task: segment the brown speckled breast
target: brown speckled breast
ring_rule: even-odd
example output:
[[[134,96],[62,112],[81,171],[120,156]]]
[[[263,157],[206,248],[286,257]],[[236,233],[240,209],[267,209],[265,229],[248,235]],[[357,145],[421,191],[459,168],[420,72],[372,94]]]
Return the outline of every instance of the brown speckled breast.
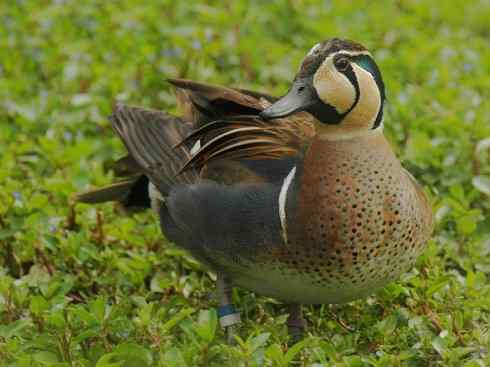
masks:
[[[363,296],[397,278],[411,267],[422,250],[432,230],[432,214],[427,199],[416,183],[402,167],[382,134],[342,141],[328,141],[315,139],[306,154],[304,162],[296,177],[296,189],[288,194],[288,218],[287,223],[288,243],[274,254],[275,266],[283,272],[286,278],[294,274],[303,281],[305,293],[312,294],[310,303],[343,302]]]

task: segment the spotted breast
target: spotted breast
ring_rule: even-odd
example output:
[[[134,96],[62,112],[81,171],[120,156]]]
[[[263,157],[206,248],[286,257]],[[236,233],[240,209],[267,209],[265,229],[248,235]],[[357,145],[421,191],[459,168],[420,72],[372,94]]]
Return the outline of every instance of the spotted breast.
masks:
[[[307,151],[303,164],[295,168],[294,177],[288,188],[285,210],[288,214],[285,227],[287,243],[272,249],[270,253],[262,255],[263,265],[260,280],[251,285],[251,276],[244,280],[245,285],[260,292],[291,302],[314,303],[343,303],[369,294],[397,278],[411,267],[423,249],[432,227],[432,217],[429,203],[418,185],[402,167],[381,132],[373,135],[346,140],[330,141],[316,138]]]

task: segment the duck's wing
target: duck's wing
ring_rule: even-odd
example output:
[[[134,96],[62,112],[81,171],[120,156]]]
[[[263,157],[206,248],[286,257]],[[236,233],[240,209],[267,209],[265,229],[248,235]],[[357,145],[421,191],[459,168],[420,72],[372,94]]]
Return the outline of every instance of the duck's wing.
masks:
[[[290,118],[263,121],[257,115],[275,99],[262,93],[205,85],[188,81],[172,81],[183,95],[180,105],[187,109],[187,118],[192,119],[195,127],[178,146],[183,145],[190,149],[191,156],[183,165],[180,172],[184,173],[188,170],[199,171],[202,180],[194,184],[178,186],[171,191],[160,213],[162,227],[168,238],[185,247],[199,259],[215,268],[231,274],[250,271],[245,264],[249,258],[283,245],[285,236],[281,217],[286,201],[287,188],[294,179],[295,167],[314,133],[312,117],[305,113],[299,113]]]
[[[306,147],[313,136],[313,127],[308,120],[303,120],[297,115],[294,120],[288,119],[282,119],[283,121],[266,122],[254,116],[248,117],[243,116],[214,121],[204,125],[187,136],[182,143],[192,147],[191,156],[182,167],[180,172],[184,172],[188,169],[195,169],[200,170],[203,177],[210,177],[218,181],[230,182],[230,176],[235,177],[235,182],[255,180],[247,180],[246,172],[257,175],[269,181],[274,180],[274,177],[283,178],[295,163],[302,157]],[[223,176],[221,180],[215,176],[217,171]]]
[[[215,85],[202,83],[185,79],[167,79],[175,87],[176,91],[177,103],[183,115],[184,120],[193,122],[194,126],[197,128],[209,122],[238,115],[256,115],[276,100],[278,99],[264,93],[251,91],[245,89],[231,88]]]
[[[127,125],[143,127],[130,132],[128,141],[135,143],[133,153],[120,159],[111,167],[119,181],[112,185],[77,194],[74,200],[89,203],[98,203],[108,201],[117,201],[127,208],[145,208],[149,207],[148,190],[148,174],[142,166],[158,155],[160,162],[154,162],[162,167],[152,174],[166,192],[175,180],[172,175],[180,171],[179,176],[192,176],[182,181],[192,182],[196,180],[196,173],[190,167],[200,167],[201,177],[227,183],[269,181],[276,181],[284,177],[298,159],[301,150],[313,133],[313,124],[309,115],[304,113],[296,114],[293,119],[280,119],[270,122],[261,121],[257,115],[277,99],[264,93],[205,84],[183,79],[171,79],[170,82],[176,87],[178,104],[184,115],[180,118],[162,111],[148,110],[137,107],[119,106],[111,118],[135,123]],[[144,130],[147,134],[142,138],[152,142],[150,152],[147,143],[141,145],[140,133]],[[136,159],[142,149],[147,154]],[[184,177],[179,177],[176,181],[181,181]]]
[[[304,149],[310,141],[314,133],[313,118],[308,113],[302,112],[289,117],[266,122],[258,117],[259,113],[277,99],[264,93],[205,84],[181,79],[168,80],[177,88],[177,95],[180,107],[185,117],[193,122],[194,129],[181,143],[191,148],[191,158],[182,166],[181,173],[190,168],[201,169],[201,176],[220,182],[230,183],[248,181],[273,181],[284,177],[298,159],[302,156]]]

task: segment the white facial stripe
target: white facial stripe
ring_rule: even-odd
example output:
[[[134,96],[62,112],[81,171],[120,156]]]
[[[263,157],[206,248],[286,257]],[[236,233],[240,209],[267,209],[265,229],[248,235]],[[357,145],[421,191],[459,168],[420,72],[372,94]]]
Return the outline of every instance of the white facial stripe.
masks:
[[[296,170],[296,166],[294,166],[284,180],[281,188],[278,200],[279,202],[279,214],[281,226],[281,232],[285,246],[288,244],[287,229],[286,207],[288,190],[295,176]]]
[[[348,111],[354,105],[356,98],[356,90],[349,79],[335,68],[333,61],[334,55],[331,55],[324,61],[315,74],[313,80],[313,84],[319,98],[325,103],[334,107],[339,114],[342,114]]]
[[[337,55],[343,55],[351,57],[353,57],[365,55],[372,57],[370,53],[367,51],[351,51],[341,50],[331,54],[323,61],[322,65],[324,65],[331,60]]]
[[[341,50],[329,56],[330,57],[332,57],[338,54],[355,57],[356,56],[366,55],[371,56],[371,54],[367,51],[353,51]]]
[[[370,52],[366,50],[360,51],[359,51],[340,50],[336,52],[329,55],[325,61],[330,58],[333,58],[335,55],[340,54],[353,57],[357,56],[366,55],[371,56]],[[318,43],[317,44],[313,46],[307,54],[306,56],[309,56],[313,54],[321,45],[322,44]]]

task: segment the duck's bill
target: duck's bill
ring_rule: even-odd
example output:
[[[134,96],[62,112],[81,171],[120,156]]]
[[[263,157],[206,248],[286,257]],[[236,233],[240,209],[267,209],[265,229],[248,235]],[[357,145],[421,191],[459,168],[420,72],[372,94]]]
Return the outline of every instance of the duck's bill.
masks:
[[[318,97],[316,92],[313,87],[311,78],[303,78],[295,81],[288,93],[259,114],[260,117],[267,120],[277,118],[285,117],[297,112],[303,111],[314,105],[318,102]]]

